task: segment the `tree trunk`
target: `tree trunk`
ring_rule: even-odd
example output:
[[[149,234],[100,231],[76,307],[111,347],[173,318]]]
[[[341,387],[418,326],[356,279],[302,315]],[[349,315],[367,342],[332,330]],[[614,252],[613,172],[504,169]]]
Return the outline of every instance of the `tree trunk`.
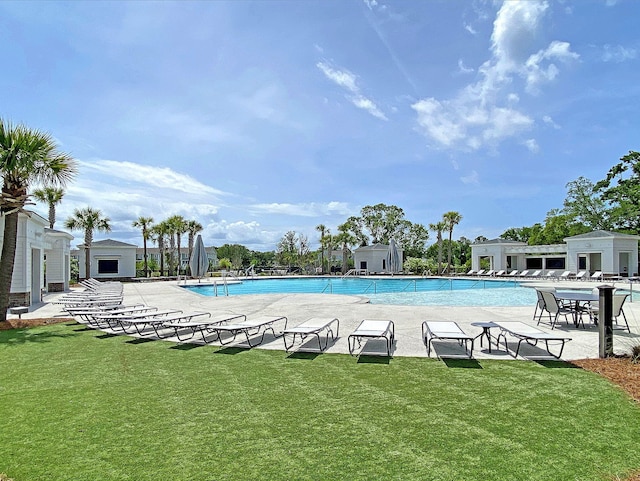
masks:
[[[4,216],[5,221],[2,251],[0,259],[0,322],[7,321],[7,312],[9,305],[12,277],[14,265],[17,239],[18,215],[18,211]]]
[[[55,206],[54,204],[50,204],[49,207],[49,220],[50,228],[52,229],[54,228],[55,220]]]
[[[90,252],[90,248],[92,241],[92,232],[88,230],[85,233],[85,238],[84,242],[85,246],[85,279],[91,278],[90,271],[91,261]]]
[[[447,274],[450,275],[451,264],[452,258],[452,228],[449,232],[449,240],[448,253],[448,257]]]
[[[144,265],[145,277],[149,277],[148,274],[148,265],[147,246],[147,239],[145,235],[143,235],[143,239],[144,257]]]

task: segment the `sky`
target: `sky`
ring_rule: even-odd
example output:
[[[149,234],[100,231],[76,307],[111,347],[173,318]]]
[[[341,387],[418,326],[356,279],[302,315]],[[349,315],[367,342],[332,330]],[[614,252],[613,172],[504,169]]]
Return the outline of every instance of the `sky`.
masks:
[[[548,211],[562,207],[568,183],[582,176],[596,182],[629,150],[640,150],[640,36],[637,29],[640,2],[629,0],[522,1],[436,0],[141,1],[70,1],[0,1],[0,43],[4,46],[0,87],[0,118],[51,133],[61,150],[77,159],[79,171],[57,208],[58,229],[75,208],[95,207],[111,220],[113,232],[95,234],[95,240],[110,238],[142,246],[141,231],[130,224],[141,215],[159,222],[175,214],[202,223],[205,245],[242,244],[255,251],[273,250],[287,230],[307,236],[313,249],[320,245],[316,225],[323,224],[333,232],[351,215],[358,215],[363,206],[382,203],[403,208],[406,220],[426,225],[440,221],[444,212],[457,211],[463,216],[453,236],[496,238],[507,229],[543,222]],[[47,206],[38,204],[32,209],[47,218]],[[76,232],[72,246],[82,242],[82,232]]]

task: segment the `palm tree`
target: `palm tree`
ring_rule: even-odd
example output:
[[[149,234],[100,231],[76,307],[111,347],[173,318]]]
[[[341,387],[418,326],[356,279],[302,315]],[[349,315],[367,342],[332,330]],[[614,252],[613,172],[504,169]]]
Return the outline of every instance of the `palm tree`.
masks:
[[[53,230],[56,218],[56,210],[55,206],[60,203],[64,195],[64,189],[48,186],[34,191],[33,195],[36,200],[48,204],[49,210],[48,214],[50,227]]]
[[[17,239],[18,218],[29,200],[29,186],[34,183],[57,186],[63,186],[75,176],[77,169],[75,160],[67,154],[57,151],[55,142],[51,135],[22,125],[14,125],[0,118],[0,174],[3,180],[0,202],[0,214],[4,219],[4,228],[2,250],[0,257],[0,322],[5,321],[9,302],[14,265]]]
[[[64,224],[67,229],[74,230],[80,230],[84,231],[85,267],[85,278],[90,277],[90,250],[93,239],[94,231],[103,232],[107,232],[111,231],[110,220],[108,217],[103,217],[102,213],[100,210],[87,207],[83,209],[75,209],[72,216],[67,219]]]
[[[342,267],[342,274],[346,274],[348,265],[348,260],[349,246],[356,244],[358,241],[358,237],[352,233],[352,226],[348,221],[338,226],[339,233],[333,239],[338,245],[342,245],[343,258]]]
[[[174,215],[167,219],[166,223],[170,226],[171,234],[170,242],[171,240],[172,257],[175,263],[176,244],[177,246],[177,274],[179,275],[182,262],[181,257],[181,235],[187,232],[187,221],[181,215]]]
[[[326,232],[326,227],[324,224],[320,224],[315,227],[315,228],[319,233],[320,231],[320,241],[321,247],[320,245],[321,255],[321,273],[324,274],[324,269],[325,265],[324,258],[324,251],[325,243],[324,239]]]
[[[143,243],[144,267],[145,277],[149,277],[148,264],[147,245],[147,241],[151,238],[152,234],[152,228],[153,218],[149,217],[140,216],[137,220],[133,221],[132,226],[141,228],[142,231]]]
[[[441,268],[442,260],[442,233],[446,228],[446,224],[443,220],[439,222],[430,224],[428,228],[437,234],[438,258],[437,257],[438,266],[438,270],[437,275],[441,275],[442,271],[442,266]]]
[[[448,260],[447,274],[450,274],[451,263],[452,259],[452,233],[455,226],[461,222],[462,218],[461,214],[455,211],[450,211],[443,214],[443,220],[445,223],[449,232]]]
[[[193,249],[196,235],[203,230],[203,226],[198,222],[194,220],[189,220],[191,221],[187,221],[188,243],[188,255],[190,259],[193,251]]]
[[[163,276],[164,274],[164,269],[166,240],[169,230],[166,221],[160,223],[153,226],[152,231],[153,235],[155,235],[158,246],[160,259],[160,275]]]

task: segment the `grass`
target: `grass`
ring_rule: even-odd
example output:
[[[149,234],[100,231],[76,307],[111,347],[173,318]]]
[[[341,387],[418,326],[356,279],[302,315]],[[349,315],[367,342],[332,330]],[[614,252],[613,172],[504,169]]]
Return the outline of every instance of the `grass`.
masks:
[[[598,376],[561,362],[443,361],[400,357],[384,363],[341,355],[286,354],[276,351],[184,346],[163,342],[148,342],[101,334],[70,323],[0,332],[0,472],[17,481],[50,480],[235,480],[239,479],[356,480],[610,480],[640,467],[640,452],[637,448],[640,408],[625,393]]]

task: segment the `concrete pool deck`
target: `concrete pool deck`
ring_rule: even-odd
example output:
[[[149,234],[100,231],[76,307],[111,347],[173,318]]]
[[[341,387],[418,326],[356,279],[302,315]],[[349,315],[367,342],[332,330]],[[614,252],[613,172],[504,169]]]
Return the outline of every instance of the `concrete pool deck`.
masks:
[[[331,353],[348,353],[347,337],[363,319],[390,319],[395,323],[395,342],[393,348],[393,356],[427,357],[427,351],[422,339],[421,326],[424,320],[456,321],[465,332],[474,337],[483,331],[470,323],[483,321],[521,321],[536,327],[537,321],[532,320],[535,306],[517,307],[480,307],[412,306],[369,304],[365,297],[328,294],[268,294],[221,297],[206,297],[183,288],[176,281],[123,283],[125,304],[142,303],[162,309],[179,309],[185,312],[204,311],[216,314],[246,314],[249,319],[261,315],[287,316],[289,327],[293,327],[312,317],[337,317],[340,322],[338,339],[324,352]],[[586,321],[586,329],[565,324],[563,316],[552,333],[572,338],[565,346],[561,359],[567,360],[598,357],[598,329]],[[625,331],[614,330],[614,352],[618,354],[629,353],[632,346],[640,343],[640,291],[634,297],[634,302],[626,301],[624,308],[631,330],[630,334]],[[65,293],[46,294],[42,303],[31,308],[22,318],[69,317],[55,301]],[[539,281],[523,281],[522,285],[554,287],[559,290],[595,287],[604,283],[584,281],[549,282]],[[474,359],[513,359],[512,355],[506,352],[502,342],[499,350],[492,344],[492,354],[488,353],[485,338],[482,349],[476,339],[474,347]],[[523,342],[519,359],[550,358],[544,348],[529,346]],[[463,353],[453,342],[434,342],[435,352],[442,355]],[[282,339],[267,335],[264,342],[259,348],[284,350]],[[365,347],[368,353],[382,353],[379,343],[370,341]],[[617,282],[616,287],[628,289],[629,283]],[[550,331],[548,322],[541,322],[539,328]],[[509,338],[509,348],[515,347],[514,338]],[[315,340],[308,343],[310,349],[316,348]],[[492,335],[496,336],[500,329],[492,329]],[[552,347],[552,352],[557,353],[558,347]],[[239,335],[238,345],[243,345]],[[8,318],[17,318],[16,314]]]

